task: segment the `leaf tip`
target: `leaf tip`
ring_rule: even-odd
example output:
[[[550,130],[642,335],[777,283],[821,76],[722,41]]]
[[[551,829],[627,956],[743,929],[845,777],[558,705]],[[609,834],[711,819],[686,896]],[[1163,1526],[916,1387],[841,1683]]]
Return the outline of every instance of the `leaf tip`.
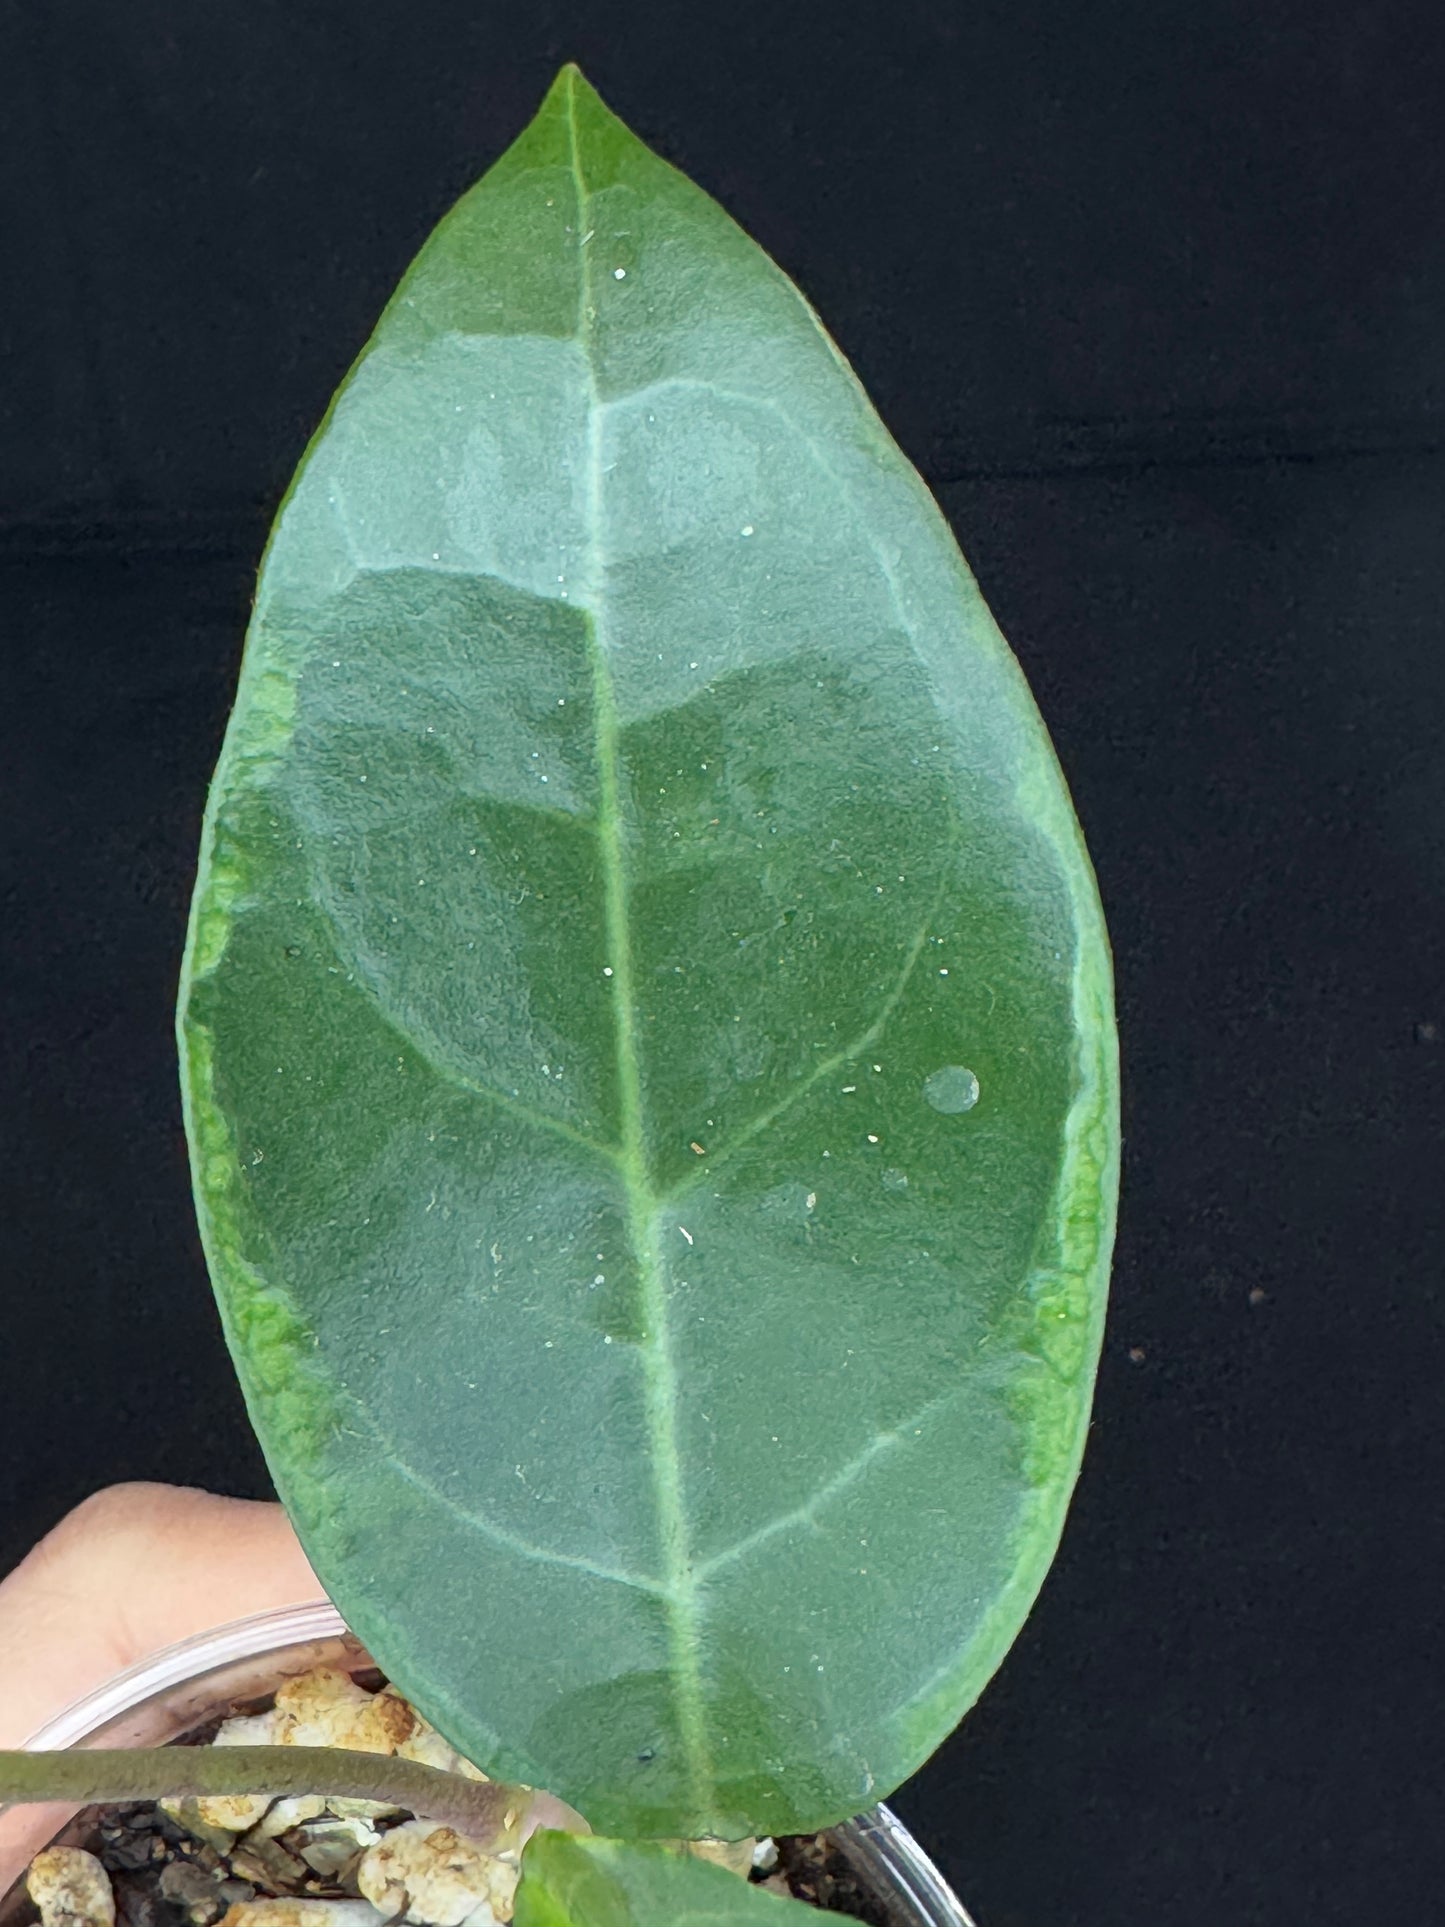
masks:
[[[562,65],[548,90],[543,107],[554,107],[563,112],[575,112],[576,107],[602,103],[576,61],[567,61]]]
[[[543,103],[542,114],[553,113],[567,120],[576,128],[589,126],[593,128],[619,126],[617,119],[575,61],[569,61],[560,68]]]

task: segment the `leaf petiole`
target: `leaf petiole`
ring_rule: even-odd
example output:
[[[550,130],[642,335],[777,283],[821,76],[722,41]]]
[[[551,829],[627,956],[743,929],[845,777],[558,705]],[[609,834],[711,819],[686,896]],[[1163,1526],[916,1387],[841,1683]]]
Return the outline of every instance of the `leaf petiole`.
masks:
[[[319,1794],[380,1802],[453,1829],[484,1848],[519,1844],[537,1825],[587,1831],[579,1815],[549,1794],[499,1781],[475,1781],[435,1767],[391,1756],[327,1747],[170,1747],[128,1750],[0,1751],[0,1805],[63,1801],[80,1805],[149,1799],[248,1794],[288,1797]]]

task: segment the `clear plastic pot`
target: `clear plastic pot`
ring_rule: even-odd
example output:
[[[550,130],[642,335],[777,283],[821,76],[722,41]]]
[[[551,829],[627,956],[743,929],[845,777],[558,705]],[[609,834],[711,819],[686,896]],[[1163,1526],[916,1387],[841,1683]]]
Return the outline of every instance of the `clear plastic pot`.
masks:
[[[78,1746],[141,1747],[169,1744],[241,1703],[264,1698],[284,1679],[323,1663],[361,1672],[373,1663],[331,1605],[323,1602],[257,1614],[175,1645],[119,1675],[80,1700],[31,1738],[32,1750]],[[880,1899],[897,1927],[974,1927],[944,1878],[893,1814],[882,1805],[834,1830],[832,1836],[860,1880]],[[25,1903],[18,1887],[0,1900],[0,1927],[8,1927]],[[55,1831],[69,1818],[64,1808],[54,1812]]]

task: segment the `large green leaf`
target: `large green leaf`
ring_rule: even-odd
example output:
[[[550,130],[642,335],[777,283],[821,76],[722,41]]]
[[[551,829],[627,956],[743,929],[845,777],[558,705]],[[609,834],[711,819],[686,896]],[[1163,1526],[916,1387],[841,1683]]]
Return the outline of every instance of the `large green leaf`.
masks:
[[[796,1927],[811,1927],[812,1910],[805,1915],[797,1901],[768,1893],[732,1872],[669,1848],[552,1831],[534,1833],[524,1852],[513,1927]]]
[[[391,303],[302,463],[266,554],[236,707],[209,806],[182,1001],[189,1123],[203,1235],[240,1375],[278,1486],[330,1591],[391,1673],[462,1749],[498,1773],[551,1786],[612,1833],[730,1834],[833,1822],[898,1784],[975,1698],[1017,1631],[1052,1555],[1081,1450],[1101,1321],[1116,1172],[1115,1076],[1107,949],[1089,865],[1039,718],[940,516],[798,292],[710,200],[636,141],[569,68],[519,141],[437,229]]]

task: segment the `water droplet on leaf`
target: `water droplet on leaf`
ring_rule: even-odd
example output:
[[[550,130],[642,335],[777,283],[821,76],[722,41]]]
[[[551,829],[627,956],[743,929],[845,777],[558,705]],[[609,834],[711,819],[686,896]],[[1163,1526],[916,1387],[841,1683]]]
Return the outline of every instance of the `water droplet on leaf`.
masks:
[[[926,1101],[935,1111],[947,1115],[959,1114],[972,1109],[977,1102],[980,1092],[979,1081],[972,1071],[962,1066],[950,1065],[937,1070],[924,1081],[923,1094]]]

